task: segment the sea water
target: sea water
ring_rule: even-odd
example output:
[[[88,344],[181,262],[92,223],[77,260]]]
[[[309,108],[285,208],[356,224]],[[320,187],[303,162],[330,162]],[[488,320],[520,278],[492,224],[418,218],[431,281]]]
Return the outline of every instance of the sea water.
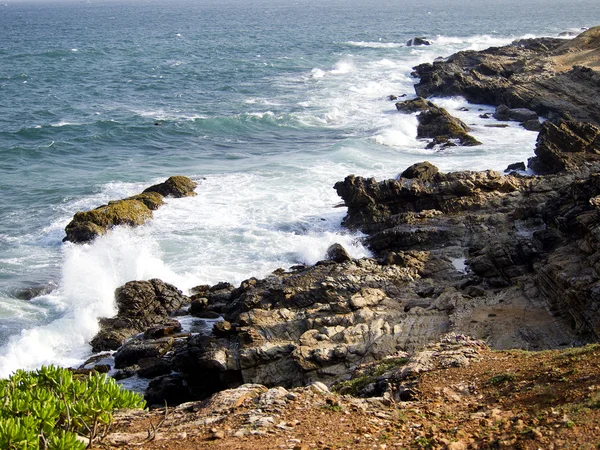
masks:
[[[416,139],[416,116],[398,114],[389,94],[414,96],[412,67],[461,50],[503,45],[521,37],[556,36],[562,32],[576,33],[600,20],[600,2],[585,0],[426,1],[338,0],[227,0],[22,2],[8,0],[0,8],[0,376],[46,364],[77,365],[92,353],[88,343],[98,329],[98,318],[115,314],[114,289],[128,281],[158,277],[186,291],[195,285],[227,281],[235,284],[251,276],[261,277],[278,268],[318,262],[332,243],[341,242],[354,257],[369,256],[358,235],[339,226],[345,212],[332,186],[350,173],[379,179],[392,178],[412,163],[427,160],[444,170],[498,169],[532,156],[536,135],[512,123],[506,128],[487,128],[493,120],[478,117],[494,109],[485,105],[469,105],[461,98],[435,100],[470,125],[482,146],[425,151],[425,143]],[[199,182],[195,197],[169,200],[146,225],[135,229],[119,228],[85,246],[62,242],[65,227],[74,213],[143,191],[145,187],[180,173]],[[404,43],[415,36],[427,36],[432,46],[408,47]]]

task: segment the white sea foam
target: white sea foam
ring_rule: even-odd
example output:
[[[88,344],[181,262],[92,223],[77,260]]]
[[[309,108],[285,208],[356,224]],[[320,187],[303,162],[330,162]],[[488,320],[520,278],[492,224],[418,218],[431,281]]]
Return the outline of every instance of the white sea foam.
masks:
[[[376,42],[354,41],[349,41],[344,44],[351,46],[363,48],[374,48],[378,49],[395,48],[404,47],[406,43],[383,42]]]

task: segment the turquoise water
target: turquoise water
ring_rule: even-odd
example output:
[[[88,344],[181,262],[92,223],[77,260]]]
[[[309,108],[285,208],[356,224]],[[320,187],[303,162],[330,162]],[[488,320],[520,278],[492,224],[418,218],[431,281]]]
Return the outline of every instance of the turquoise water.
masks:
[[[18,368],[53,362],[75,364],[89,354],[87,342],[97,329],[97,317],[113,314],[112,291],[126,281],[158,276],[185,290],[197,284],[227,281],[236,283],[251,276],[262,276],[279,267],[319,261],[329,244],[340,241],[357,257],[369,252],[338,226],[344,214],[332,185],[350,173],[382,178],[393,176],[413,162],[428,159],[445,170],[503,168],[532,154],[536,134],[514,127],[489,131],[478,117],[483,105],[462,113],[463,99],[444,100],[442,104],[473,125],[482,147],[433,152],[414,139],[416,118],[397,115],[388,94],[413,94],[412,66],[465,48],[481,49],[525,36],[555,35],[595,25],[600,20],[600,4],[595,1],[400,1],[186,1],[169,2],[10,2],[0,5],[0,275],[0,377]],[[144,187],[175,174],[184,174],[200,182],[197,198],[170,200],[150,224],[135,230],[118,230],[86,247],[62,243],[64,227],[75,212],[141,191]],[[432,47],[410,48],[403,44],[418,34],[434,40]],[[23,301],[26,288],[41,294]]]

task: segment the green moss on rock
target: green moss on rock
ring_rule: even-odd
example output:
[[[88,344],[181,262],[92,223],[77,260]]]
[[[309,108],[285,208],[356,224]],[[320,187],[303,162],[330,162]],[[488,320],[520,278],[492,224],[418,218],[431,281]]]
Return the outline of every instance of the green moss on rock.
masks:
[[[172,176],[164,182],[152,186],[144,190],[143,193],[155,192],[165,196],[172,196],[178,198],[196,195],[194,191],[198,184],[185,176]]]
[[[93,210],[75,213],[72,221],[65,227],[66,237],[62,240],[77,243],[88,242],[105,233],[111,228],[118,225],[138,226],[143,224],[152,217],[152,211],[163,205],[165,196],[182,197],[195,195],[194,190],[198,184],[184,176],[172,176],[163,183],[152,186],[139,194],[125,199],[112,201]]]

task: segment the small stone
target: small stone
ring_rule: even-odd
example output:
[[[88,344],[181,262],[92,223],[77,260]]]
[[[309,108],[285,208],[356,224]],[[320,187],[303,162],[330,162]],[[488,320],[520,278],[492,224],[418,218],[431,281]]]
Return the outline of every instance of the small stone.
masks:
[[[468,446],[465,442],[461,441],[451,442],[447,447],[447,450],[467,450]]]

